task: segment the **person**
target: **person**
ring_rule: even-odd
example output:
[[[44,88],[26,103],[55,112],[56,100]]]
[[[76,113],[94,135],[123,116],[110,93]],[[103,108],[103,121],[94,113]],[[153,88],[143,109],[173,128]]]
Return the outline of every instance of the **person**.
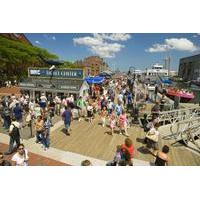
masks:
[[[86,106],[86,104],[83,98],[81,97],[83,96],[80,96],[77,102],[77,106],[81,109],[79,109],[79,121],[81,121],[81,120],[84,115],[84,110]]]
[[[158,117],[159,115],[160,110],[160,106],[158,101],[156,101],[155,105],[152,107],[151,111],[152,115],[152,119],[154,119]]]
[[[88,160],[84,160],[81,162],[81,166],[92,166],[92,163]]]
[[[72,113],[70,109],[70,107],[69,109],[66,105],[65,108],[65,110],[62,115],[62,118],[64,122],[66,130],[66,135],[70,135],[69,131],[72,119]]]
[[[165,94],[163,94],[160,100],[160,110],[161,112],[164,111],[166,101],[165,96]]]
[[[41,141],[42,145],[43,148],[44,146],[44,151],[45,151],[49,148],[50,144],[50,135],[51,121],[46,115],[44,118],[44,130],[41,135],[42,137]]]
[[[5,106],[3,109],[3,116],[4,124],[4,128],[7,129],[10,127],[11,121],[11,111],[8,106]]]
[[[91,103],[89,103],[87,107],[87,112],[88,118],[90,123],[92,123],[93,113],[93,107]]]
[[[110,116],[112,112],[114,107],[114,104],[111,100],[110,98],[108,101],[107,109],[108,107],[108,113]]]
[[[47,98],[46,97],[44,93],[43,92],[40,98],[40,107],[43,109],[47,108],[46,107]]]
[[[122,159],[122,152],[121,145],[117,145],[116,150],[116,152],[113,160],[108,162],[106,165],[107,166],[118,166],[120,162]]]
[[[132,94],[133,93],[129,92],[127,98],[127,110],[131,109],[133,104],[133,99]]]
[[[14,115],[16,119],[18,122],[22,122],[22,115],[23,111],[19,103],[16,103],[16,105],[13,110]]]
[[[155,163],[156,166],[164,166],[168,165],[169,159],[168,155],[167,155],[169,152],[169,147],[166,145],[164,145],[162,149],[162,152],[158,152],[156,156]]]
[[[129,134],[127,132],[127,119],[126,114],[124,110],[122,110],[122,112],[119,117],[119,123],[120,133],[118,134],[122,134],[122,130],[123,128],[125,132],[125,136],[129,136]]]
[[[49,105],[50,118],[51,124],[53,124],[52,121],[52,120],[55,115],[55,107],[56,105],[53,99],[51,99]]]
[[[150,130],[146,135],[146,139],[145,139],[147,143],[147,146],[145,146],[149,149],[153,149],[153,150],[152,154],[155,155],[157,155],[157,152],[159,148],[158,147],[158,142],[159,136],[160,134],[158,130],[159,126],[159,123],[156,123]]]
[[[158,89],[158,85],[156,84],[154,92],[155,98],[155,103],[157,99]]]
[[[18,148],[20,144],[20,132],[19,134],[20,123],[16,121],[16,118],[14,117],[13,116],[12,120],[9,130],[10,141],[9,142],[9,147],[7,152],[4,153],[7,155],[12,154],[14,150],[14,143],[16,143],[16,147]]]
[[[41,109],[38,103],[36,103],[34,109],[34,116],[36,120],[40,115],[41,117]]]
[[[113,110],[110,116],[110,125],[111,131],[111,135],[113,135],[115,127],[116,127],[116,120],[115,113]]]
[[[42,137],[41,137],[43,133],[44,129],[44,121],[42,115],[38,116],[38,117],[35,123],[36,137],[36,143],[41,143],[42,139]]]
[[[18,149],[17,153],[14,154],[11,160],[13,161],[15,166],[28,166],[28,161],[29,159],[28,152],[25,148],[23,144],[20,144],[18,148]]]
[[[134,148],[132,140],[130,138],[126,138],[124,142],[125,143],[121,145],[121,148],[124,156],[126,157],[127,155],[126,149],[130,155],[130,158],[133,159],[134,155]]]
[[[107,113],[106,107],[104,106],[102,111],[101,112],[100,117],[101,115],[102,127],[105,127],[106,123],[106,119]]]
[[[122,112],[122,105],[119,101],[118,103],[115,107],[115,111],[118,118]]]
[[[11,166],[11,163],[8,161],[4,159],[4,156],[2,152],[0,152],[0,166]]]

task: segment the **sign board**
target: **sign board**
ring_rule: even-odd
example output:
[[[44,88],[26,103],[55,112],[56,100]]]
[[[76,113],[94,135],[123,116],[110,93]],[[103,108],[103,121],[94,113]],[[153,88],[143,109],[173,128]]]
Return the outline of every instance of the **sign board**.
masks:
[[[53,71],[53,78],[58,78],[75,79],[82,79],[84,78],[84,74],[82,69],[57,69]],[[52,71],[51,71],[48,69],[40,68],[42,69],[34,68],[29,68],[29,77],[40,77],[47,78],[52,76]]]
[[[60,89],[73,90],[79,90],[79,87],[78,86],[74,86],[70,85],[72,86],[65,85],[61,85],[60,88]]]
[[[22,87],[35,87],[35,84],[33,83],[24,83],[22,82],[18,84]]]

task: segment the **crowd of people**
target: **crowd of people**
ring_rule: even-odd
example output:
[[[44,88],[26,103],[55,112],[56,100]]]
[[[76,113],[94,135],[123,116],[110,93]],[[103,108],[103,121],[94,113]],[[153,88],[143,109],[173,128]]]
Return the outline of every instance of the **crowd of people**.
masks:
[[[91,85],[89,95],[83,97],[81,96],[77,98],[71,94],[71,95],[61,97],[57,96],[52,97],[51,95],[45,96],[44,92],[40,96],[36,96],[35,99],[30,98],[28,94],[24,94],[17,98],[13,93],[11,96],[6,96],[1,99],[0,107],[0,111],[2,126],[8,131],[10,138],[9,148],[5,154],[12,154],[17,148],[17,153],[11,160],[16,162],[16,165],[20,165],[22,156],[24,156],[24,162],[28,163],[28,155],[26,150],[24,150],[22,155],[20,150],[25,148],[21,142],[20,143],[21,131],[23,127],[34,125],[36,141],[34,142],[41,144],[44,150],[47,151],[50,146],[50,130],[53,125],[53,118],[55,115],[59,116],[63,119],[67,136],[72,132],[71,127],[71,123],[73,119],[77,118],[77,121],[87,120],[90,123],[94,123],[94,119],[97,118],[101,120],[102,127],[110,126],[110,136],[115,133],[122,134],[127,137],[124,144],[117,146],[116,154],[114,160],[108,163],[107,165],[133,165],[132,161],[134,156],[134,149],[132,140],[129,137],[128,129],[138,118],[139,110],[137,102],[142,102],[149,101],[148,94],[144,94],[140,88],[137,85],[139,81],[125,78],[120,78],[115,80],[110,80],[107,86],[103,85]],[[145,133],[146,131],[145,140],[148,148],[154,150],[152,153],[162,159],[167,157],[163,154],[167,154],[169,150],[165,147],[161,153],[158,153],[158,142],[159,134],[158,130],[159,124],[159,111],[162,110],[164,102],[160,105],[157,101],[152,110],[153,116],[151,123],[146,120],[146,125],[145,122],[145,116],[143,123]],[[15,142],[17,146],[13,146]],[[159,160],[157,163],[161,163]]]

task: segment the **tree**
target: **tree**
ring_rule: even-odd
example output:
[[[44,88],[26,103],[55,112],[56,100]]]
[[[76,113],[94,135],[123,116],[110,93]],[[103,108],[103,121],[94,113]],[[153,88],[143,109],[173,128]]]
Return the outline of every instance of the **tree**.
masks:
[[[47,65],[44,61],[43,59],[57,59],[58,57],[59,56],[50,53],[46,50],[38,47],[35,47],[25,43],[13,40],[0,36],[0,68],[1,78],[0,76],[1,81],[7,80],[11,80],[11,81],[15,79],[19,80],[27,76],[28,67],[46,67]]]

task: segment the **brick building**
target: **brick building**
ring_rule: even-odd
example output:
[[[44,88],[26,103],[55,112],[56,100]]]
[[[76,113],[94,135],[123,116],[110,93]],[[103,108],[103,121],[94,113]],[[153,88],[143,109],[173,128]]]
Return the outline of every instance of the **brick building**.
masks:
[[[102,58],[98,56],[91,56],[84,59],[85,60],[80,60],[75,62],[76,65],[85,67],[86,73],[88,75],[96,76],[97,75],[101,72],[109,69],[109,67]]]
[[[6,37],[6,38],[19,41],[24,43],[27,44],[32,45],[32,44],[26,37],[23,33],[1,33],[0,36]]]

